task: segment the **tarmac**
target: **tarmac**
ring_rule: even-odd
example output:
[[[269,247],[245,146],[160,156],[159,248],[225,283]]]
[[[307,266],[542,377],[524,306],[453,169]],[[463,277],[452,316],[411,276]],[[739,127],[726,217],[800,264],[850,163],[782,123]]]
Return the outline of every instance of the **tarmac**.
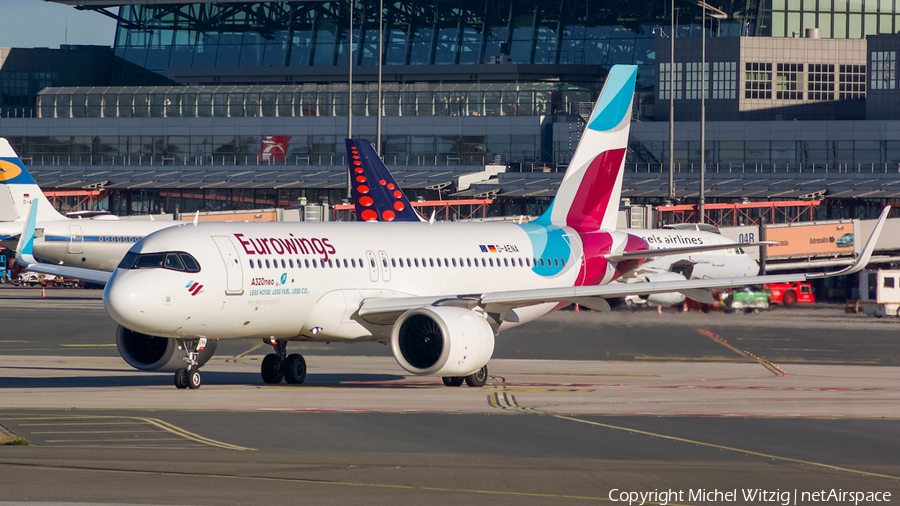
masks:
[[[840,305],[824,305],[743,315],[617,310],[607,314],[562,311],[500,335],[485,387],[444,387],[439,378],[410,376],[398,366],[387,347],[371,343],[359,345],[291,344],[289,350],[306,355],[310,373],[304,385],[265,385],[258,368],[268,348],[260,342],[222,341],[214,358],[202,369],[204,383],[199,390],[176,390],[170,374],[133,371],[118,355],[114,343],[115,324],[103,313],[99,290],[38,290],[3,288],[0,292],[0,438],[25,437],[30,446],[0,446],[0,506],[40,502],[108,504],[272,504],[278,502],[324,504],[561,504],[629,501],[628,493],[645,493],[645,504],[771,504],[743,496],[754,489],[788,494],[790,504],[849,504],[845,501],[812,500],[812,491],[845,490],[900,495],[900,320],[846,314]]]

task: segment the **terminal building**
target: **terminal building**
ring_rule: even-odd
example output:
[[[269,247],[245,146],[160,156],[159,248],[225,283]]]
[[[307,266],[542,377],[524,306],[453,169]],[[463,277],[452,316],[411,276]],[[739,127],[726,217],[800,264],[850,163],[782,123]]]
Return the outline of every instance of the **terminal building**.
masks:
[[[118,20],[112,47],[65,46],[57,50],[12,48],[0,49],[0,135],[7,137],[45,188],[61,191],[104,190],[99,206],[124,214],[179,210],[243,208],[260,200],[288,203],[304,198],[338,204],[345,195],[344,138],[349,134],[375,141],[378,106],[378,60],[383,63],[381,154],[410,194],[428,199],[493,197],[499,212],[539,213],[550,201],[611,65],[637,64],[639,75],[624,196],[633,204],[690,204],[699,198],[701,93],[706,103],[707,202],[794,200],[810,194],[830,204],[827,217],[863,218],[900,195],[891,189],[900,176],[900,93],[897,72],[900,23],[900,0],[752,0],[738,5],[726,2],[692,3],[626,3],[603,0],[404,0],[386,3],[380,14],[378,1],[217,2],[58,0]],[[675,136],[670,155],[669,100],[674,101]],[[670,195],[667,181],[670,159],[676,171],[676,194]]]

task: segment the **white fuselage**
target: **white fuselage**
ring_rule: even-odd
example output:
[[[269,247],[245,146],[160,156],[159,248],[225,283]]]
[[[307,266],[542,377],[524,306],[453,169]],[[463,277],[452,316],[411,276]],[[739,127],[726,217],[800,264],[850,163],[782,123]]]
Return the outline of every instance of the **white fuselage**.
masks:
[[[112,317],[128,329],[164,337],[253,338],[340,340],[369,339],[388,340],[391,325],[372,325],[354,315],[363,299],[452,294],[480,294],[485,292],[575,285],[581,268],[581,250],[579,240],[558,238],[566,247],[553,250],[539,232],[529,233],[521,226],[509,223],[323,223],[219,224],[204,223],[173,228],[151,235],[131,249],[135,253],[188,251],[200,265],[200,272],[190,273],[158,268],[116,269],[104,293],[105,306]],[[529,321],[549,312],[556,304],[541,304],[516,310],[518,323]]]
[[[630,273],[632,278],[641,274],[677,271],[679,265],[688,264],[692,266],[690,279],[709,279],[752,276],[758,274],[759,266],[755,260],[741,250],[733,249],[718,250],[678,255],[673,255],[650,258]],[[625,229],[621,231],[640,237],[645,240],[651,249],[661,249],[718,244],[728,244],[734,242],[722,235],[711,232],[688,230],[654,229]]]

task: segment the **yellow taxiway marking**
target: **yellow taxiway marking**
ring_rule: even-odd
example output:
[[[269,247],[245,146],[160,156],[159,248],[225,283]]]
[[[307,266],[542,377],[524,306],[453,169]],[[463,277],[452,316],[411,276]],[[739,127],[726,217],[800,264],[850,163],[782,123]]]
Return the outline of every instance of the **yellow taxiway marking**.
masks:
[[[166,471],[130,470],[68,466],[57,466],[4,462],[0,461],[0,466],[25,468],[38,470],[88,472],[114,474],[168,476],[254,481],[307,484],[314,485],[325,485],[345,487],[364,487],[368,488],[435,492],[448,493],[466,493],[490,496],[520,497],[550,499],[562,499],[590,501],[618,502],[606,497],[582,496],[559,494],[537,493],[510,491],[436,487],[422,487],[407,485],[398,485],[379,483],[368,483],[344,481],[336,481],[296,478],[287,478],[263,476],[247,476]],[[684,504],[668,502],[664,503],[647,501],[643,504],[657,505],[688,506]]]
[[[47,440],[46,443],[81,443],[88,442],[92,443],[103,442],[137,442],[160,441],[177,441],[180,439],[174,438],[126,438],[122,439],[79,439],[57,440]]]
[[[114,360],[110,360],[94,361],[85,361],[67,360],[60,362],[65,364],[84,365],[98,365],[102,364],[111,365],[121,365],[123,361],[119,360]],[[112,373],[116,371],[111,370]]]
[[[114,343],[112,344],[65,344],[59,346],[66,347],[115,347],[118,345]]]
[[[681,442],[723,450],[751,455],[780,461],[797,463],[824,468],[832,470],[846,472],[868,476],[900,480],[900,476],[894,476],[853,469],[817,462],[778,456],[764,453],[694,440],[645,431],[624,427],[581,419],[569,416],[554,414],[550,414],[556,418],[607,428]]]
[[[525,372],[520,375],[549,376],[586,377],[661,377],[657,374],[627,374],[605,373],[580,373],[576,372],[568,373],[559,373]],[[614,360],[609,362],[615,362]],[[617,361],[621,363],[622,361]]]
[[[159,419],[139,417],[121,416],[85,415],[77,416],[24,417],[5,417],[0,419],[8,421],[31,420],[38,421],[45,420],[95,420],[128,419],[137,421],[157,428],[163,431],[187,440],[209,446],[225,449],[243,451],[256,449],[233,445],[207,438],[191,432]]]
[[[596,389],[578,388],[550,388],[528,387],[509,387],[499,386],[497,387],[483,387],[481,391],[494,392],[501,392],[505,391],[514,392],[544,393],[553,392],[591,392]]]
[[[696,362],[700,361],[707,362],[730,362],[743,361],[738,357],[714,356],[691,357],[687,356],[661,356],[639,355],[635,355],[633,360],[668,362],[674,361],[691,362]],[[627,361],[615,361],[620,363],[624,362],[627,363]]]
[[[257,343],[256,345],[243,352],[239,354],[235,355],[229,359],[226,358],[226,360],[230,360],[241,359],[243,358],[250,353],[258,349],[263,346],[264,343]]]
[[[140,422],[77,422],[75,423],[52,423],[30,424],[18,424],[23,427],[52,426],[57,427],[62,426],[71,426],[88,425],[92,426],[99,425],[144,425]]]

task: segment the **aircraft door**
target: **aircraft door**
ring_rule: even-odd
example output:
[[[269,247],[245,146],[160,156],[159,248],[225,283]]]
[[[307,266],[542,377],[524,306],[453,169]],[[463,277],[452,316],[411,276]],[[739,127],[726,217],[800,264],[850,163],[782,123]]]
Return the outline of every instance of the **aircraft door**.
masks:
[[[382,271],[382,281],[390,281],[391,275],[389,260],[387,254],[383,251],[379,251],[379,261],[381,265]]]
[[[70,238],[68,246],[68,253],[73,254],[83,254],[83,237],[81,227],[77,225],[70,225],[69,228],[70,234]]]
[[[712,262],[714,267],[720,267],[724,266],[725,262],[725,257],[724,250],[714,250],[713,253],[713,258]]]
[[[225,291],[226,295],[239,295],[243,293],[243,270],[235,247],[228,236],[213,236],[212,238],[216,245],[220,253],[226,268],[227,286]]]
[[[367,257],[367,261],[369,266],[370,276],[370,280],[374,282],[378,280],[378,275],[379,269],[377,265],[377,261],[375,255],[371,250],[366,252]]]

